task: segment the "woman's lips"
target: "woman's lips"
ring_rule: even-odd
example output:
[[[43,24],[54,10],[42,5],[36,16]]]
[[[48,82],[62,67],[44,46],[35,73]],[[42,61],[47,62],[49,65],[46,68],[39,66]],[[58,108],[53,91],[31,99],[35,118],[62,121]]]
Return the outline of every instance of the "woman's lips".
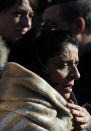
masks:
[[[66,92],[71,93],[72,91],[72,86],[74,85],[70,84],[68,84],[64,86],[63,89],[62,88],[60,85],[55,86],[55,88],[58,90],[62,90],[60,89],[64,90]]]
[[[69,85],[65,85],[64,90],[70,93],[72,92],[72,90],[73,84],[67,84]]]
[[[26,29],[17,29],[16,32],[19,36],[25,35],[28,30]]]
[[[24,35],[25,35],[27,31],[23,31],[23,30],[19,32],[19,34]]]
[[[72,87],[68,87],[64,88],[65,91],[71,93],[72,91]]]

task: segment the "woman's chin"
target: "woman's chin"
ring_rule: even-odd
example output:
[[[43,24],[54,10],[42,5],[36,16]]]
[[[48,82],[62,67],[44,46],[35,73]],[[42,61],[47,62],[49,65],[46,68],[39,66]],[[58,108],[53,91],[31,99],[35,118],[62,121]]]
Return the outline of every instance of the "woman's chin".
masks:
[[[64,97],[66,100],[70,98],[70,93],[66,93],[65,95],[64,93]]]

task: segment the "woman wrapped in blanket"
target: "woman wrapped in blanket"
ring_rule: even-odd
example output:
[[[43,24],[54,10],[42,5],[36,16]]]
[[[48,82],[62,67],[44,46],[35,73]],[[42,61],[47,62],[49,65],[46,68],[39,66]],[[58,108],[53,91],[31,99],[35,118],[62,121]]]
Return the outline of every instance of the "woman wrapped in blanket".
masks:
[[[25,68],[18,64],[12,62],[7,64],[4,70],[0,84],[0,98],[2,101],[0,104],[0,129],[24,130],[37,131],[73,131],[71,130],[80,131],[85,130],[88,126],[91,119],[90,115],[85,108],[81,107],[76,104],[76,99],[72,93],[72,89],[74,85],[74,81],[80,78],[80,74],[77,68],[79,62],[78,53],[78,43],[74,35],[69,32],[59,31],[52,31],[44,30],[41,35],[37,38],[36,42],[31,46],[31,51],[27,54],[26,52],[26,58],[28,57],[28,62],[25,58],[24,66],[27,68]],[[11,60],[18,63],[24,60],[16,61],[13,59]],[[18,52],[14,50],[14,52]],[[8,122],[4,121],[8,120]],[[24,54],[25,56],[25,51]],[[19,60],[19,56],[18,59]]]
[[[37,52],[36,55],[37,53],[36,57],[38,61],[38,63],[34,61],[35,64],[32,65],[38,65],[32,68],[37,71],[35,72],[38,74],[49,82],[55,90],[61,94],[68,102],[67,106],[71,109],[71,113],[73,114],[75,122],[76,122],[76,128],[75,130],[79,131],[83,129],[87,129],[89,123],[90,125],[91,123],[91,116],[88,111],[84,108],[78,105],[77,106],[77,101],[75,96],[73,92],[72,93],[72,89],[74,85],[74,81],[80,78],[80,74],[78,70],[77,66],[79,62],[78,51],[78,42],[74,35],[72,33],[65,31],[57,31],[53,30],[55,31],[48,31],[50,32],[48,35],[48,32],[43,32],[41,38],[38,38],[38,40],[36,46],[37,47],[35,52]]]

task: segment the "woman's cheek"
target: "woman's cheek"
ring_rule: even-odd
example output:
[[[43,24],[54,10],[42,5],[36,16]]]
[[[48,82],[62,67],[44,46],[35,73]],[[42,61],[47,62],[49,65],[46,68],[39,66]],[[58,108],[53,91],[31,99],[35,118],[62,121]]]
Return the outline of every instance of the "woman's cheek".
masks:
[[[66,70],[57,70],[58,77],[62,79],[63,81],[68,75],[68,71]]]

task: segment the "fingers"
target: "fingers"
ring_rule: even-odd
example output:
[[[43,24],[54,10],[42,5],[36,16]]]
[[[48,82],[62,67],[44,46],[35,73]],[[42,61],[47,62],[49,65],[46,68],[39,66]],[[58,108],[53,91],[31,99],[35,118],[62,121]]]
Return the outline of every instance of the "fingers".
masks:
[[[84,116],[84,112],[73,109],[71,109],[71,113],[75,116],[83,117]]]
[[[86,108],[83,108],[77,105],[68,103],[67,106],[71,109],[80,110],[78,111],[82,111]]]
[[[80,123],[87,123],[89,121],[83,118],[85,117],[75,117],[75,120]]]
[[[68,103],[67,105],[70,109],[72,114],[73,114],[75,122],[79,123],[78,124],[79,129],[82,129],[80,130],[85,129],[88,127],[88,124],[91,120],[91,116],[87,111],[85,108],[79,106],[74,104]]]
[[[68,106],[70,109],[73,115],[75,116],[83,117],[85,120],[86,121],[86,118],[89,119],[89,117],[91,117],[90,114],[88,113],[87,110],[84,108],[74,104],[70,104],[68,103]],[[87,117],[88,117],[88,118]]]

